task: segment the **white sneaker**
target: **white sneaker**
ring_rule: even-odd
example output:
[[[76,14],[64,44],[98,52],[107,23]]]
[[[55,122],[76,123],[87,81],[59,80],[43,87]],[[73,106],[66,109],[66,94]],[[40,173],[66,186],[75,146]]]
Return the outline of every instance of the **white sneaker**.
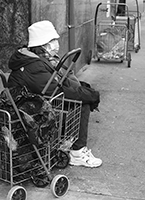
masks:
[[[79,150],[71,150],[70,153],[70,163],[69,163],[70,165],[81,166],[89,167],[93,168],[94,167],[98,167],[102,164],[102,160],[98,158],[95,158],[91,152],[92,151],[87,149],[89,148],[86,147],[84,147]]]

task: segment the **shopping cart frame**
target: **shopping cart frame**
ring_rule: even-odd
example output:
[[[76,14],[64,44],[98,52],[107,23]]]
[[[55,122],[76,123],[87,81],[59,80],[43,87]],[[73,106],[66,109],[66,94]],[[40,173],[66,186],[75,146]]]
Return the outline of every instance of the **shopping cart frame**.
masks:
[[[99,3],[96,8],[94,20],[94,45],[93,58],[99,62],[100,60],[101,59],[111,61],[118,61],[122,63],[124,60],[127,61],[127,67],[131,67],[131,54],[128,50],[128,43],[129,25],[129,10],[127,5],[122,3],[116,4],[118,3]],[[113,58],[108,59],[102,58],[104,57],[100,55],[97,48],[96,47],[97,33],[99,37],[99,29],[102,24],[102,26],[111,27],[117,27],[124,28],[125,32],[125,37],[124,35],[125,40],[124,47],[124,54],[122,58],[121,59],[119,58],[111,59]],[[126,21],[121,21],[120,23],[116,23],[116,16],[110,16],[110,18],[101,20],[102,19],[97,19],[99,18],[98,16],[99,10],[100,10],[105,13],[109,12],[108,7],[109,6],[115,6],[113,5],[118,6],[116,5],[121,5],[125,6],[127,15]],[[102,8],[101,7],[105,6],[106,8],[107,9]]]
[[[80,48],[71,51],[65,54],[62,58],[53,72],[51,78],[46,85],[43,91],[42,92],[42,96],[48,100],[50,104],[51,103],[56,100],[62,101],[62,109],[64,105],[64,100],[69,106],[69,102],[71,105],[73,104],[77,105],[79,110],[78,111],[78,122],[77,122],[79,125],[79,121],[81,112],[81,103],[83,102],[77,101],[73,101],[65,99],[63,93],[56,95],[56,93],[58,89],[62,84],[69,72],[73,67],[79,56],[80,56],[81,50]],[[50,167],[46,166],[40,153],[38,148],[34,144],[30,144],[32,145],[37,156],[48,178],[48,182],[51,183],[50,188],[51,186],[51,191],[55,197],[59,197],[65,195],[67,192],[69,188],[69,179],[64,175],[58,175],[53,178],[50,172]],[[23,120],[21,111],[17,106],[12,97],[8,87],[7,81],[5,75],[1,70],[0,72],[0,76],[2,80],[3,85],[8,98],[11,103],[13,108],[16,113],[18,118],[16,121],[20,122],[21,125],[24,131],[27,133],[27,128]],[[49,86],[51,82],[59,72],[59,70],[67,59],[70,58],[71,56],[72,61],[70,65],[67,69],[65,74],[61,77],[60,81],[53,94],[49,97],[45,96],[45,93]],[[14,194],[15,195],[22,195],[22,199],[26,199],[27,194],[25,188],[22,187],[13,182],[13,176],[12,167],[10,167],[10,181],[11,189],[7,195],[7,199],[12,199]],[[0,109],[0,113],[1,112],[7,115],[10,133],[9,136],[10,136],[9,141],[10,139],[10,166],[14,165],[13,164],[12,145],[11,147],[12,138],[11,125],[13,122],[10,114],[7,110]],[[60,142],[65,141],[65,136],[59,143],[59,149],[65,148],[63,147],[65,146]],[[77,129],[77,134],[75,138],[76,139],[71,140],[72,144],[77,139],[79,130],[79,126]],[[7,180],[2,178],[0,179],[6,182],[7,182]],[[67,139],[72,139],[67,134]],[[65,109],[65,113],[69,112]],[[61,137],[60,133],[58,139]],[[22,180],[21,182],[22,182],[26,180]],[[62,111],[61,114],[63,113]],[[60,188],[59,186],[60,183]],[[12,186],[15,185],[14,187]]]

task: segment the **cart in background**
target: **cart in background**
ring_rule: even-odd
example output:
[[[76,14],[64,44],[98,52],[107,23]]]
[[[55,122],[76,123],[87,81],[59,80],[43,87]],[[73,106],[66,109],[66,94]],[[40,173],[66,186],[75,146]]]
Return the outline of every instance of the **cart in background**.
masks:
[[[128,50],[129,26],[129,10],[127,5],[126,4],[120,4],[126,6],[125,7],[126,15],[123,19],[124,20],[116,20],[116,15],[112,14],[111,10],[111,6],[116,6],[121,5],[119,4],[114,3],[110,3],[106,2],[108,3],[99,3],[96,8],[94,23],[94,48],[93,57],[99,61],[102,59],[108,61],[116,61],[123,62],[124,60],[127,61],[127,66],[131,68],[131,54]]]

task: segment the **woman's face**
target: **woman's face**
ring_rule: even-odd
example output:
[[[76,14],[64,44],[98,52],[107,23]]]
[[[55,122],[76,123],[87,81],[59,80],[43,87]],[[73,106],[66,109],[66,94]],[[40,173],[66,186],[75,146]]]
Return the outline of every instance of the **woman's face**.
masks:
[[[48,43],[44,45],[45,50],[52,56],[56,55],[57,53],[58,55],[59,47],[59,43],[57,39],[54,39],[52,40]]]

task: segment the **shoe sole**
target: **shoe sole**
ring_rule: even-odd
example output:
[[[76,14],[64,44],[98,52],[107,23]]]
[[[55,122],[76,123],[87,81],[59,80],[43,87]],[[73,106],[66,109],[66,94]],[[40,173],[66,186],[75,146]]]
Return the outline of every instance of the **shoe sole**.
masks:
[[[88,165],[76,163],[71,163],[70,161],[69,165],[74,166],[79,166],[91,168],[96,168],[101,166],[102,164],[103,163],[96,165]]]

